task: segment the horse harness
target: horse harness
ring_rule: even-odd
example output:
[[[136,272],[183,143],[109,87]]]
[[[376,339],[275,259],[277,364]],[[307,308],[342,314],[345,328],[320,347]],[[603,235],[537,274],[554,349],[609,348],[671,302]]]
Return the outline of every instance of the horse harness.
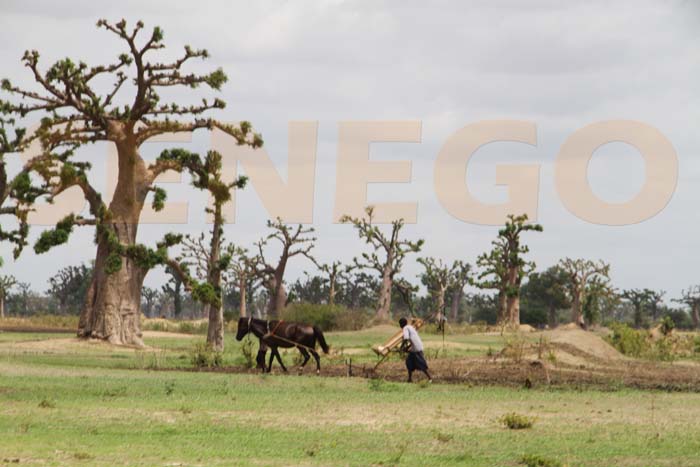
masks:
[[[315,349],[305,345],[285,338],[281,336],[274,334],[283,322],[283,320],[278,321],[278,322],[272,330],[270,330],[270,321],[266,320],[267,333],[260,339],[264,339],[272,337],[291,344],[296,347],[299,347],[315,352]],[[252,317],[249,317],[248,325],[249,329],[252,322]]]

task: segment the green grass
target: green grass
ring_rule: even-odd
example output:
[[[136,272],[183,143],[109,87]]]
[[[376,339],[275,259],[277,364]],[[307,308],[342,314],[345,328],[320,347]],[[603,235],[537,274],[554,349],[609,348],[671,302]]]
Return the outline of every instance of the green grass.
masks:
[[[319,378],[314,376],[238,375],[176,371],[149,371],[146,364],[149,356],[189,367],[188,349],[202,338],[147,338],[154,351],[108,351],[98,346],[72,350],[32,351],[5,343],[0,349],[0,464],[18,459],[21,465],[149,466],[182,465],[310,465],[403,465],[518,466],[523,459],[548,459],[568,466],[695,466],[700,448],[700,394],[623,391],[614,392],[553,390],[527,390],[459,385],[381,383],[355,378]],[[340,341],[350,348],[366,348],[388,336],[370,330],[355,334],[331,333],[328,339],[336,346]],[[499,336],[466,335],[449,337],[450,342],[500,349]],[[509,430],[502,425],[501,418],[511,412],[538,420],[529,430]],[[225,357],[229,362],[239,358],[237,343],[228,338]],[[441,336],[424,335],[427,343],[441,343]],[[65,335],[44,337],[65,339]]]

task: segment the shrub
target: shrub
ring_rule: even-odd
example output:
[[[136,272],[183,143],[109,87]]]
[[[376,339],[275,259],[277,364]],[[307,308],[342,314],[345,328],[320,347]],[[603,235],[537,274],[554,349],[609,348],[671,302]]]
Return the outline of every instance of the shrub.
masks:
[[[39,402],[38,407],[43,408],[48,408],[52,409],[56,407],[55,402],[52,400],[44,398]]]
[[[511,358],[514,362],[519,363],[521,362],[528,345],[528,341],[521,332],[518,332],[510,334],[504,334],[504,347],[501,354],[507,358]]]
[[[633,329],[626,324],[614,323],[610,326],[613,333],[609,340],[614,347],[623,354],[635,357],[640,357],[649,352],[651,346],[647,338],[647,332]]]
[[[670,335],[675,327],[675,323],[671,317],[669,316],[665,316],[661,321],[661,332],[666,336]]]
[[[514,413],[509,413],[500,418],[500,422],[509,429],[515,430],[524,429],[528,429],[532,427],[535,421],[534,417],[530,417],[518,414],[513,412]]]
[[[256,366],[255,353],[255,347],[253,341],[250,337],[245,338],[240,345],[241,353],[244,359],[245,365],[248,368],[253,368]]]
[[[364,310],[359,310],[349,309],[340,305],[335,305],[313,304],[302,302],[291,304],[285,308],[283,318],[286,321],[292,321],[310,324],[317,326],[323,331],[340,330],[357,330],[366,326],[371,316]]]
[[[520,463],[528,467],[564,467],[562,463],[556,460],[544,457],[537,455],[525,455],[521,457]]]
[[[222,353],[213,351],[212,347],[204,343],[196,343],[190,353],[190,358],[193,365],[198,368],[206,368],[221,367],[223,362]]]

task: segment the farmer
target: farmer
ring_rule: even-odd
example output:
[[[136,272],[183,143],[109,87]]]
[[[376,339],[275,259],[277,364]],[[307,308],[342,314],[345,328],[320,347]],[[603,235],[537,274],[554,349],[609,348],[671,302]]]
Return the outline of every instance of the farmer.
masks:
[[[408,355],[406,359],[406,365],[408,372],[408,383],[412,382],[412,375],[415,370],[421,370],[427,377],[429,382],[433,382],[428,370],[428,366],[423,351],[423,344],[416,329],[411,325],[409,325],[406,319],[402,317],[398,322],[403,331],[403,335],[402,350],[408,350]]]

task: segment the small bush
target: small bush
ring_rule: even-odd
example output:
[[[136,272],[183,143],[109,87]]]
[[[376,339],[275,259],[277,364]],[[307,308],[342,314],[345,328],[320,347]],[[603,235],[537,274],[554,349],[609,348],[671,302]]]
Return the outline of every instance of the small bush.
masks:
[[[43,408],[48,408],[52,409],[56,407],[55,402],[52,400],[44,398],[39,402],[38,407]]]
[[[165,384],[165,394],[169,396],[173,394],[175,389],[175,382],[173,381],[167,381]]]
[[[253,368],[256,366],[255,351],[255,347],[253,341],[250,337],[243,340],[240,346],[241,353],[244,359],[245,365],[248,368]]]
[[[291,304],[284,309],[283,320],[305,323],[317,326],[323,331],[342,330],[359,330],[366,326],[372,317],[366,310],[359,310],[349,309],[343,306],[335,305],[313,304],[301,302]]]
[[[503,357],[510,358],[517,363],[520,363],[528,346],[528,342],[522,333],[516,331],[516,333],[504,335],[504,347],[502,353]]]
[[[647,332],[637,330],[630,328],[627,324],[613,323],[611,326],[613,333],[609,340],[614,347],[623,354],[634,357],[640,357],[649,352],[651,346],[647,338]]]
[[[500,422],[506,427],[513,430],[528,429],[532,427],[535,421],[534,417],[530,417],[522,415],[515,413],[509,413],[500,418]]]
[[[221,367],[223,363],[223,356],[221,352],[215,352],[210,346],[205,343],[196,343],[190,353],[190,360],[193,365],[198,368],[208,368]]]
[[[521,457],[520,463],[528,467],[565,467],[562,463],[556,460],[537,455],[525,455]]]
[[[670,335],[675,327],[675,323],[671,317],[669,316],[665,316],[661,321],[661,332],[666,336]]]

